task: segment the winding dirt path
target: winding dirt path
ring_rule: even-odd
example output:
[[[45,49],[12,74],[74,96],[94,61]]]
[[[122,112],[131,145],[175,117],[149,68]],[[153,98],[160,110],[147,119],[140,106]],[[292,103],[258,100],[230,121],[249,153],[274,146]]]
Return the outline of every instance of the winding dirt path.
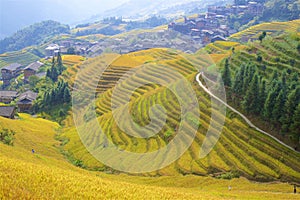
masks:
[[[222,100],[209,91],[203,84],[200,80],[200,76],[201,76],[209,81],[212,81],[206,77],[203,73],[204,72],[200,72],[196,77],[196,80],[201,88],[207,93],[214,98],[223,104],[228,108],[243,118],[248,125],[252,128],[253,128],[258,131],[270,137],[279,143],[293,151],[295,151],[295,149],[294,149],[288,145],[284,143],[275,137],[268,133],[262,130],[256,126],[244,115]]]

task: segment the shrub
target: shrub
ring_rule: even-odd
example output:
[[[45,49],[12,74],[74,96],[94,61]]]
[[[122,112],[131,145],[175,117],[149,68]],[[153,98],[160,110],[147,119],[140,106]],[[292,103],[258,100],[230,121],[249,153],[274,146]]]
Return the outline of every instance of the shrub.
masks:
[[[221,179],[225,179],[230,180],[234,178],[239,178],[240,176],[239,172],[235,171],[231,172],[228,172],[220,175],[215,178]]]
[[[262,56],[258,55],[257,57],[257,61],[260,62],[262,62]]]
[[[13,146],[13,143],[15,132],[11,130],[7,129],[2,129],[0,133],[0,141],[5,144],[8,145]]]

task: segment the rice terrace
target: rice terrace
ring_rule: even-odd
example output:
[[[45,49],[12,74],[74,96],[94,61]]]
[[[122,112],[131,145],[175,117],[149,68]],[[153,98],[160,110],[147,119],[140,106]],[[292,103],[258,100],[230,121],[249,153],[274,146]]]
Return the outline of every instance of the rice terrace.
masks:
[[[183,0],[117,0],[113,3],[106,0],[92,0],[87,3],[81,0],[57,2],[47,0],[30,2],[3,0],[0,4],[0,193],[0,199],[250,199],[272,199],[295,200],[300,198],[300,4],[297,0],[237,0],[231,1]]]

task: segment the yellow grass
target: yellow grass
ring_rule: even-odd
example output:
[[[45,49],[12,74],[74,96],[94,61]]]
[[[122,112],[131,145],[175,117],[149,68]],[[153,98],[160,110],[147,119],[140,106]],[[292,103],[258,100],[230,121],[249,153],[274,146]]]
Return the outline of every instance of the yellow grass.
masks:
[[[15,139],[15,143],[13,147],[0,143],[0,199],[292,199],[298,199],[299,195],[292,194],[292,186],[284,183],[258,183],[250,182],[244,178],[229,180],[218,180],[210,177],[184,176],[177,176],[155,177],[157,178],[131,176],[123,174],[117,175],[113,175],[97,172],[89,172],[71,165],[59,152],[58,147],[59,143],[54,139],[55,135],[60,129],[58,124],[43,119],[33,118],[25,114],[20,114],[20,120],[11,120],[0,117],[0,124],[1,128],[8,128],[16,132]],[[32,148],[37,152],[34,154],[30,153]],[[228,186],[232,187],[231,191],[228,190]]]
[[[296,32],[299,30],[300,26],[300,19],[286,22],[269,22],[256,25],[249,28],[245,30],[232,35],[230,38],[241,39],[242,37],[246,37],[250,38],[257,39],[259,35],[262,31],[266,31],[268,34],[272,34],[274,32]]]

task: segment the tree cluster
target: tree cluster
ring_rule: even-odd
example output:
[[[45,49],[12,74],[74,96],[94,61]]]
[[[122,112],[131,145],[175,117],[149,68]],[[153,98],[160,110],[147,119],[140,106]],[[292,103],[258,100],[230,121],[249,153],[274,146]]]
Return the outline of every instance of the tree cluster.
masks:
[[[68,84],[62,80],[60,80],[55,84],[53,88],[48,91],[45,92],[40,106],[41,108],[45,108],[49,106],[53,106],[66,103],[70,103],[71,101],[71,97],[70,90]]]
[[[1,130],[0,133],[0,142],[1,142],[7,145],[13,146],[14,135],[17,134],[13,131],[8,129],[6,129],[5,128]]]
[[[55,60],[55,57],[53,57],[52,64],[51,68],[47,70],[46,77],[50,78],[53,82],[56,82],[58,80],[58,76],[62,74],[62,73],[65,69],[65,67],[63,66],[61,54],[59,53],[58,52],[57,60]]]
[[[231,95],[234,103],[239,104],[246,113],[256,115],[269,122],[275,127],[280,129],[282,134],[293,135],[296,141],[300,136],[300,87],[298,83],[299,78],[297,73],[288,73],[284,71],[280,74],[275,70],[270,80],[265,79],[260,74],[258,68],[254,64],[248,63],[249,64],[244,64],[235,72],[235,76],[231,87],[229,88],[233,95]],[[229,87],[231,82],[227,80],[230,79],[230,73],[228,73],[229,64],[226,62],[224,71],[223,73],[224,85]]]

